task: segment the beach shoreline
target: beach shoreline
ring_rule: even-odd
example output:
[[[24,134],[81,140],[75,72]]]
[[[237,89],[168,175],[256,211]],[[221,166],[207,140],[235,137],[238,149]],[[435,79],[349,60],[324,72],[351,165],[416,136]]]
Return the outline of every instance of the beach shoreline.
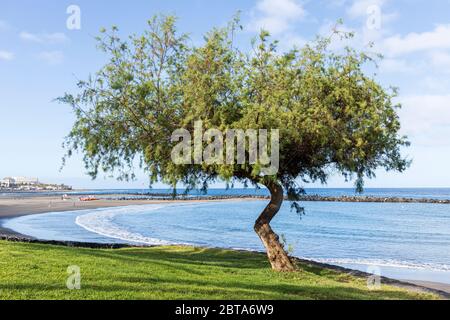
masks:
[[[54,212],[61,212],[116,207],[122,207],[136,205],[156,204],[167,203],[187,203],[234,201],[257,200],[265,200],[248,197],[238,197],[234,198],[213,200],[209,199],[193,199],[195,200],[185,199],[182,200],[174,199],[163,200],[159,199],[154,200],[144,199],[114,199],[115,194],[103,195],[112,197],[113,199],[100,199],[93,201],[81,201],[77,198],[62,199],[61,196],[20,197],[0,198],[0,219],[11,218],[16,218],[22,216]]]
[[[140,200],[136,199],[124,200],[117,200],[101,199],[94,201],[81,201],[77,198],[73,197],[64,200],[61,196],[32,196],[30,197],[10,197],[0,198],[0,235],[9,236],[14,236],[28,238],[32,238],[4,227],[2,221],[23,216],[40,214],[58,212],[76,211],[94,209],[120,207],[139,205],[170,203],[205,202],[236,201],[246,200],[246,198],[240,198],[224,200]],[[114,193],[108,196],[116,196]]]
[[[240,198],[223,200],[116,200],[100,199],[95,201],[81,202],[78,198],[66,199],[56,196],[50,196],[44,197],[41,196],[37,197],[11,198],[0,198],[0,239],[4,240],[45,243],[49,244],[77,246],[77,243],[72,243],[61,241],[41,241],[28,236],[20,234],[12,230],[3,227],[2,221],[23,216],[48,213],[53,212],[62,212],[106,208],[167,203],[211,202],[235,201],[258,200],[251,198]],[[406,287],[412,290],[429,290],[440,293],[445,298],[450,299],[450,284],[437,282],[383,278],[386,283],[397,285],[401,287]],[[315,261],[298,259],[303,262],[307,261],[317,266],[344,272],[354,275],[365,277],[370,276],[367,273],[334,265],[321,263]],[[122,246],[104,244],[96,246],[98,248],[118,248]],[[93,244],[86,244],[90,247],[94,247]]]
[[[31,196],[29,197],[10,197],[0,198],[0,237],[14,237],[28,239],[33,239],[32,237],[18,233],[13,230],[4,227],[2,223],[6,220],[31,215],[62,212],[107,208],[134,206],[138,205],[165,204],[214,202],[256,200],[264,200],[262,199],[246,198],[236,197],[236,198],[212,200],[208,199],[202,200],[197,199],[193,200],[143,200],[135,199],[123,200],[99,199],[95,201],[81,201],[76,197],[69,198],[64,200],[61,196]],[[105,195],[113,197],[118,196],[115,194]]]

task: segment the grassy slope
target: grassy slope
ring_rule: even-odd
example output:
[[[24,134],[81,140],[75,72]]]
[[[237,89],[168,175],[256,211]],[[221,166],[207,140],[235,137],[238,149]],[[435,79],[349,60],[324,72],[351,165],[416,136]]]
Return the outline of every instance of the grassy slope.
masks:
[[[300,271],[292,274],[278,274],[270,271],[264,255],[231,251],[178,247],[137,248],[114,250],[99,250],[59,247],[44,245],[0,242],[0,299],[401,299],[434,298],[430,295],[421,295],[386,286],[379,291],[368,291],[364,279],[358,279],[342,274],[305,265],[300,266]],[[77,265],[81,267],[82,285],[81,290],[67,290],[65,283],[68,276],[66,270],[69,265]]]

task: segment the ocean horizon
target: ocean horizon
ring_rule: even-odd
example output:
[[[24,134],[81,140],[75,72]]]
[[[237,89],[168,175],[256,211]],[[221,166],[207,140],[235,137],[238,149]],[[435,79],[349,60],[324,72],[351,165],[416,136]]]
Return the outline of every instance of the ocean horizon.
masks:
[[[314,195],[335,197],[350,196],[396,197],[419,199],[429,199],[450,200],[450,187],[443,188],[423,187],[399,188],[365,188],[362,193],[357,193],[355,188],[334,188],[322,187],[320,188],[304,188],[306,195]],[[8,197],[45,196],[62,195],[66,194],[71,195],[98,195],[96,196],[116,194],[122,195],[140,195],[163,194],[172,195],[172,190],[168,188],[157,188],[153,189],[141,188],[127,188],[109,189],[102,188],[98,189],[75,189],[71,191],[12,191],[10,192],[0,191],[0,197]],[[245,195],[252,196],[268,196],[270,194],[266,188],[259,188],[250,187],[246,188],[209,188],[206,193],[198,190],[190,190],[187,195],[196,196],[241,196]],[[178,195],[182,195],[184,191],[181,187],[177,192]]]

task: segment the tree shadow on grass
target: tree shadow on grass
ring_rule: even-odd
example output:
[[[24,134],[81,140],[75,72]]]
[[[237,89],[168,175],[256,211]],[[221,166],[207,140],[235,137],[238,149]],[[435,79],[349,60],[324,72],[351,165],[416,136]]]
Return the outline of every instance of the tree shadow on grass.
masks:
[[[111,259],[123,262],[152,263],[162,263],[170,267],[172,263],[178,264],[178,266],[187,264],[191,266],[213,266],[225,268],[254,269],[268,268],[269,264],[264,255],[235,252],[227,250],[197,248],[176,250],[172,247],[166,248],[136,249],[114,250],[80,250],[77,254],[91,256],[95,258],[102,258]],[[167,263],[162,262],[167,260]]]
[[[412,295],[406,292],[376,291],[369,291],[352,287],[325,286],[283,284],[256,284],[239,282],[215,283],[205,281],[185,279],[167,280],[162,282],[158,279],[135,277],[113,279],[127,284],[113,284],[109,285],[97,284],[93,285],[85,284],[77,294],[87,298],[92,295],[105,295],[105,297],[114,297],[131,299],[151,297],[155,299],[159,297],[178,297],[178,299],[263,299],[280,299],[284,300],[297,299],[338,299],[342,300],[351,299],[412,299]],[[65,290],[62,286],[42,286],[26,283],[17,283],[15,284],[0,284],[0,290],[11,291],[25,291],[29,294],[36,291],[36,295],[45,298],[46,294],[51,295],[57,292],[64,296],[73,295],[71,291]],[[152,282],[156,281],[159,285],[142,285],[145,280]]]
[[[257,284],[251,281],[230,279],[226,281],[212,280],[186,279],[179,279],[173,280],[165,279],[161,285],[172,287],[176,286],[188,288],[194,292],[198,291],[204,295],[215,294],[226,294],[225,298],[236,299],[244,298],[248,296],[255,296],[259,299],[412,299],[414,294],[404,291],[394,291],[376,290],[372,291],[343,285],[341,286],[335,284],[327,285],[300,284],[295,284],[283,282],[277,283]],[[146,280],[150,283],[158,283],[160,279],[149,277],[121,277],[116,280],[128,283],[141,283]]]

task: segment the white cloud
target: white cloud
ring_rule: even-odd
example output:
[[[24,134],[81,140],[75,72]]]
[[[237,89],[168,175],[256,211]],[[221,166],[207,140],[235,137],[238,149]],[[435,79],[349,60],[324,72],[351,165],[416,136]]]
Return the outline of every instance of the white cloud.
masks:
[[[23,40],[35,42],[41,42],[42,40],[39,36],[26,32],[21,32],[19,35],[19,37]]]
[[[382,46],[386,54],[393,56],[395,56],[423,51],[441,49],[450,49],[450,24],[448,25],[439,25],[432,31],[420,33],[410,33],[404,36],[397,35],[384,39]]]
[[[51,43],[49,44],[58,43],[62,43],[68,41],[68,40],[67,36],[63,33],[53,33],[47,34],[49,33],[39,34],[30,33],[28,32],[24,31],[19,34],[20,38],[25,41],[40,43]]]
[[[422,79],[421,78],[419,83],[421,87],[420,86],[420,90],[421,90],[428,93],[429,94],[447,94],[450,90],[450,80],[448,76],[448,74],[441,75],[431,74],[427,74]]]
[[[397,12],[387,11],[385,7],[389,0],[354,0],[352,4],[347,11],[350,18],[362,20],[361,37],[364,44],[372,43],[379,43],[386,35],[390,34],[390,23],[395,20],[398,16]]]
[[[305,11],[301,4],[296,0],[260,0],[257,4],[252,13],[252,18],[248,26],[251,31],[260,31],[262,28],[274,34],[279,34],[291,29],[293,24],[305,16]]]
[[[57,65],[63,63],[64,59],[64,55],[63,52],[59,51],[42,51],[38,56],[39,59],[51,65]]]
[[[431,62],[434,66],[435,67],[444,72],[449,73],[450,71],[450,53],[446,52],[439,51],[437,52],[433,52],[430,54]]]
[[[411,95],[399,98],[403,106],[399,113],[402,123],[402,131],[409,135],[413,142],[425,145],[444,145],[449,146],[450,142],[448,138],[450,135],[450,95]]]
[[[399,59],[388,58],[384,59],[379,63],[380,71],[384,73],[412,73],[416,71],[417,71],[417,65],[415,66],[411,66],[406,60],[402,59]]]
[[[368,10],[371,6],[377,6],[381,8],[386,2],[386,0],[354,0],[347,10],[347,14],[352,18],[357,18],[369,16],[367,12]]]
[[[288,50],[292,49],[294,46],[299,48],[304,46],[308,41],[307,39],[306,39],[302,36],[295,33],[287,33],[281,38],[280,43],[283,46]]]
[[[348,0],[326,0],[328,1],[324,1],[327,6],[328,7],[330,8],[341,7],[347,4],[348,2]]]
[[[295,48],[301,48],[305,46],[308,42],[308,40],[296,33],[292,32],[288,32],[281,35],[277,36],[277,40],[279,41],[278,46],[279,52],[287,52]]]
[[[13,53],[8,51],[0,50],[0,60],[4,60],[9,61],[13,59],[14,59],[14,55]]]

